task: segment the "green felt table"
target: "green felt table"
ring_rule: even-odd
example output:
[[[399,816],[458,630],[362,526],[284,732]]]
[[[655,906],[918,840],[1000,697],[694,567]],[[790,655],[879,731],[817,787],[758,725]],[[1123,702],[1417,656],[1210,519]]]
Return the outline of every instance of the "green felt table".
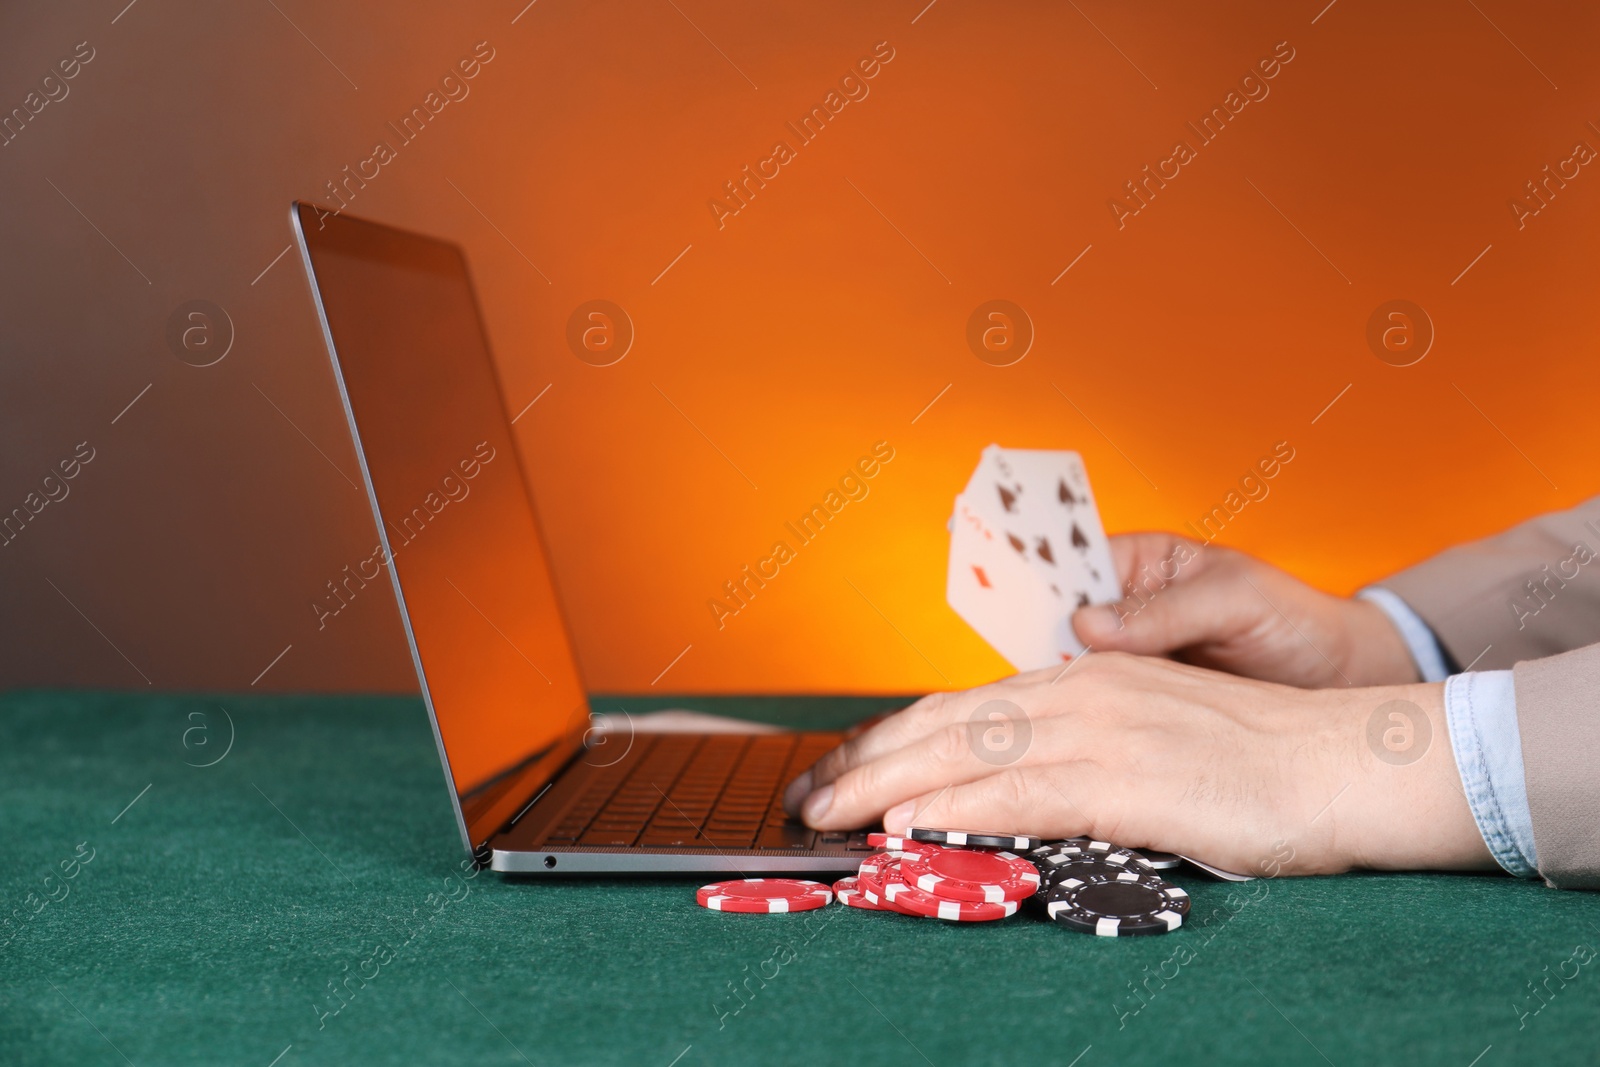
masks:
[[[1362,1063],[1535,1064],[1600,1062],[1600,962],[1569,964],[1576,948],[1600,946],[1600,898],[1492,876],[1364,874],[1226,885],[1180,874],[1195,903],[1189,925],[1166,937],[1110,939],[1074,934],[1026,913],[1003,923],[959,925],[834,907],[801,916],[730,916],[695,907],[692,879],[513,881],[485,871],[467,879],[425,715],[417,699],[19,692],[0,697],[4,929],[0,942],[0,1064],[102,1064],[641,1064],[657,1067],[760,1063],[925,1064]],[[635,711],[672,704],[812,727],[837,727],[887,705],[882,699],[682,699],[597,701]],[[1546,1004],[1528,989],[1559,970],[1570,980],[1549,979]]]

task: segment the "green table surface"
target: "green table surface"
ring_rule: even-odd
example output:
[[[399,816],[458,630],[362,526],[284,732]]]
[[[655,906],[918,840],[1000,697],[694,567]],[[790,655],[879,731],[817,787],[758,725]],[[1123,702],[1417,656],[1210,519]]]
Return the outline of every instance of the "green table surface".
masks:
[[[694,905],[695,879],[513,881],[487,871],[467,879],[426,717],[417,699],[18,692],[0,697],[4,930],[0,934],[0,1063],[9,1064],[595,1064],[956,1064],[1439,1063],[1463,1067],[1600,1061],[1600,897],[1490,876],[1368,874],[1226,885],[1179,872],[1195,903],[1188,925],[1167,937],[1110,939],[1074,934],[1028,913],[998,924],[951,924],[835,907],[799,916],[726,916]],[[672,704],[812,727],[838,727],[894,702],[859,698],[598,700],[597,707],[639,710]]]

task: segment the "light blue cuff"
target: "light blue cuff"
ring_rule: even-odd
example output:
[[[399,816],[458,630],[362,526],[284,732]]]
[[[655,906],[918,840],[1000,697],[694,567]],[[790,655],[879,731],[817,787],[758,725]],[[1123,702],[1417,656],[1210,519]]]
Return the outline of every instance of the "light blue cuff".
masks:
[[[1386,614],[1402,636],[1424,682],[1444,681],[1450,674],[1443,651],[1431,629],[1400,597],[1389,590],[1376,586],[1363,589],[1357,593],[1357,598],[1373,602]]]
[[[1517,721],[1513,674],[1509,669],[1452,675],[1445,687],[1446,714],[1451,741],[1464,792],[1480,832],[1496,861],[1510,874],[1526,877],[1536,874],[1537,859]]]

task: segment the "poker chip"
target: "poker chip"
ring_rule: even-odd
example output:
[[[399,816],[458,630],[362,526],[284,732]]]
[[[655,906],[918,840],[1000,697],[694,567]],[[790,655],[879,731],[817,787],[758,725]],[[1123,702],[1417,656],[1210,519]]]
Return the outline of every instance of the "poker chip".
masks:
[[[895,836],[884,833],[869,833],[867,839],[870,846],[894,852],[913,852],[932,853],[938,851],[940,846],[906,837]]]
[[[1021,852],[1028,852],[1041,846],[1043,841],[1036,837],[988,831],[972,831],[938,828],[910,827],[909,837],[914,841],[961,847],[990,848]]]
[[[1051,919],[1066,928],[1110,937],[1166,933],[1181,925],[1190,908],[1187,893],[1159,877],[1143,853],[1086,837],[1045,842],[1028,836],[915,827],[908,838],[874,832],[868,842],[881,850],[861,858],[857,874],[827,886],[799,879],[745,879],[704,886],[697,895],[702,905],[720,910],[756,912],[798,911],[821,906],[836,898],[843,906],[956,922],[989,922],[1015,916],[1023,900],[1038,895]],[[1003,847],[1026,848],[1026,856]]]
[[[811,880],[778,878],[768,879],[750,878],[713,883],[697,889],[697,904],[712,910],[739,913],[781,913],[805,911],[824,907],[833,901],[833,893],[826,885]]]
[[[1182,865],[1183,857],[1170,853],[1151,849],[1138,848],[1126,850],[1143,858],[1152,870],[1172,869]],[[1086,835],[1046,843],[1039,849],[1033,850],[1030,855],[1044,851],[1052,851],[1062,846],[1075,845],[1081,847],[1090,843],[1094,840]],[[1101,842],[1108,848],[1119,847]]]
[[[932,846],[928,846],[913,842],[917,847],[916,851],[908,850],[889,850],[876,853],[864,858],[858,866],[858,874],[871,869],[879,869],[891,863],[932,853],[938,850]]]
[[[889,900],[885,891],[885,875],[890,868],[898,864],[898,859],[890,854],[881,853],[863,860],[860,865],[857,877],[857,883],[863,899],[869,904],[878,910],[910,914],[897,907]]]
[[[884,866],[893,861],[894,857],[887,853],[876,853],[862,859],[858,866],[857,879],[859,888],[863,890],[871,889],[875,886],[881,890],[881,872]]]
[[[900,864],[900,876],[906,883],[934,896],[955,900],[996,903],[1021,900],[1035,893],[1041,886],[1041,874],[1033,862],[1009,852],[956,848],[943,848],[930,853],[909,854]]]
[[[881,881],[881,873],[887,865],[897,860],[897,856],[886,853],[879,853],[862,860],[858,867],[857,877],[871,882]]]
[[[1036,894],[1039,898],[1048,898],[1049,893],[1059,881],[1069,878],[1088,880],[1097,876],[1114,878],[1124,870],[1089,858],[1061,858],[1062,862],[1056,865],[1040,864],[1038,869],[1041,876],[1041,882]]]
[[[1144,856],[1133,850],[1121,848],[1106,842],[1085,839],[1080,842],[1060,842],[1033,850],[1030,854],[1041,868],[1054,868],[1070,863],[1093,861],[1104,863],[1119,870],[1125,869],[1150,874],[1157,870]]]
[[[1006,918],[1016,913],[1020,905],[1016,900],[996,902],[970,901],[950,899],[934,895],[904,881],[900,861],[894,861],[882,870],[883,898],[890,907],[908,914],[957,922],[972,922],[991,921]]]
[[[1057,880],[1048,894],[1046,912],[1059,924],[1070,929],[1105,936],[1145,935],[1166,933],[1180,926],[1191,904],[1185,891],[1155,876],[1125,870],[1115,875],[1097,874],[1084,878],[1069,876]]]
[[[1108,842],[1090,839],[1079,845],[1085,854],[1112,864],[1146,872],[1156,870],[1145,857],[1136,850],[1124,848]]]
[[[867,844],[875,848],[905,848],[910,842],[910,837],[894,837],[893,833],[885,833],[875,832],[867,834]]]
[[[1147,849],[1137,849],[1136,852],[1140,855],[1155,869],[1161,870],[1177,868],[1182,864],[1183,858],[1176,854]]]
[[[884,910],[881,905],[867,899],[857,876],[849,876],[841,879],[833,883],[832,890],[837,901],[846,906],[875,911]]]
[[[896,852],[880,852],[863,859],[858,867],[857,884],[863,895],[868,901],[884,910],[897,911],[889,903],[884,894],[885,875],[890,868],[898,865],[904,853]]]

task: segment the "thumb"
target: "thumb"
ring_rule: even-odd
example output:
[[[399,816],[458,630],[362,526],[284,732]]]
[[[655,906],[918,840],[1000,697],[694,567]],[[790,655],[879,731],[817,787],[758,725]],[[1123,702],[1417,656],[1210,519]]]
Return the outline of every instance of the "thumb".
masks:
[[[1162,655],[1191,646],[1224,640],[1247,629],[1258,620],[1264,604],[1243,599],[1251,591],[1240,582],[1223,580],[1225,576],[1213,572],[1200,575],[1191,581],[1144,590],[1115,603],[1084,608],[1075,613],[1071,622],[1080,640],[1098,650],[1126,652],[1145,655]]]

